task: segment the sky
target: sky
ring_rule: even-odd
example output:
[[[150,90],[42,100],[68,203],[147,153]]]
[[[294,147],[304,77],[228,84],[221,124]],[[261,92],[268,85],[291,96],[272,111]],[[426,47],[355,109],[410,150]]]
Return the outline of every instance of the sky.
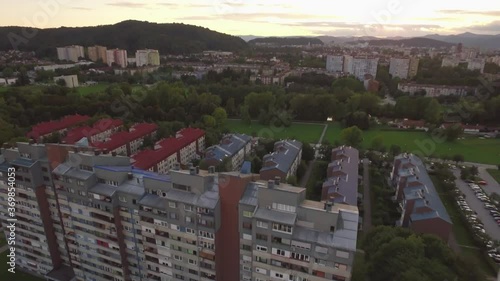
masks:
[[[466,32],[485,34],[500,34],[500,0],[477,0],[471,1],[449,0],[308,0],[165,0],[130,0],[126,1],[116,0],[17,0],[15,1],[2,1],[1,9],[0,26],[25,26],[43,28],[66,26],[90,26],[112,24],[129,19],[162,23],[169,23],[173,22],[197,25],[221,32],[234,35],[278,36],[315,36],[322,35],[345,36],[372,36],[381,37],[402,36],[406,37],[430,34],[456,34]]]

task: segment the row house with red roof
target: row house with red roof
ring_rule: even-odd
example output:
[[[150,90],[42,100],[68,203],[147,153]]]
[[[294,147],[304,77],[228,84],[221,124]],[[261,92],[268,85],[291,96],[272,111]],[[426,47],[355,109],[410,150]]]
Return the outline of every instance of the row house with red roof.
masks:
[[[98,142],[92,143],[93,146],[104,151],[111,153],[115,153],[121,155],[125,155],[129,156],[133,154],[137,153],[143,142],[146,137],[155,138],[158,127],[156,124],[145,123],[141,123],[133,126],[128,131],[124,131],[118,132],[112,135],[103,142]]]
[[[203,130],[195,128],[185,128],[176,133],[176,136],[164,139],[156,143],[154,150],[150,149],[142,151],[132,156],[132,165],[136,168],[143,170],[147,170],[161,174],[165,174],[178,163],[186,165],[195,159],[199,159],[205,149],[205,133]]]
[[[71,128],[79,125],[89,120],[90,118],[89,116],[76,114],[72,115],[66,116],[59,120],[44,122],[38,124],[32,127],[32,129],[27,135],[27,137],[35,140],[38,142],[42,141],[46,138],[51,136],[56,133],[63,135]]]
[[[102,119],[94,123],[92,127],[88,126],[81,127],[75,128],[69,131],[63,139],[63,143],[68,144],[74,144],[83,139],[83,138],[87,138],[90,143],[103,142],[113,134],[123,129],[123,122],[122,120],[106,118],[107,119]]]

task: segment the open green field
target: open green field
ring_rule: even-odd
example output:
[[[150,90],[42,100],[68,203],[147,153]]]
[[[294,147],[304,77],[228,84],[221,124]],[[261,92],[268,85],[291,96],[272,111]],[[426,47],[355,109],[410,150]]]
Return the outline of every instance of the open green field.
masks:
[[[253,121],[251,125],[247,125],[239,120],[227,120],[226,127],[232,132],[250,135],[254,135],[258,137],[277,139],[296,139],[303,142],[314,143],[318,142],[325,125],[319,124],[307,124],[293,123],[289,128],[283,127],[265,126]]]
[[[0,280],[19,281],[42,281],[46,279],[44,279],[25,273],[17,269],[14,274],[7,271],[8,269],[7,261],[8,261],[7,255],[8,253],[9,252],[5,251],[1,253],[0,254]]]
[[[496,169],[487,169],[487,172],[498,182],[496,183],[500,183],[500,170]]]
[[[496,164],[500,158],[500,139],[481,139],[472,137],[457,141],[452,143],[448,142],[437,142],[425,132],[405,131],[398,131],[382,130],[380,127],[363,132],[363,148],[370,148],[372,141],[375,137],[381,136],[383,140],[383,144],[388,148],[392,145],[399,145],[403,151],[423,153],[430,156],[431,154],[440,157],[446,155],[451,157],[456,154],[463,154],[465,161],[489,164]],[[342,129],[338,123],[330,124],[324,139],[328,141],[333,144],[336,140],[340,141],[340,133]]]
[[[95,85],[89,86],[82,86],[77,88],[78,93],[81,95],[86,95],[97,92],[103,92],[109,85],[109,83],[100,83]]]

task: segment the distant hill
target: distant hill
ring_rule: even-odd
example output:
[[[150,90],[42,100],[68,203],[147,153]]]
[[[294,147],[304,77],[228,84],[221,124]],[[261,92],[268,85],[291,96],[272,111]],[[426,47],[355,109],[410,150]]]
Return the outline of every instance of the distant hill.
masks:
[[[435,48],[448,47],[452,46],[453,44],[432,39],[428,38],[416,37],[417,38],[412,38],[396,40],[388,39],[364,40],[355,42],[351,42],[350,44],[361,43],[369,43],[370,46],[395,46],[418,47],[431,47]]]
[[[424,37],[454,44],[462,43],[465,47],[479,47],[483,49],[500,49],[500,34],[494,35],[488,35],[476,34],[468,32],[462,34],[452,35],[439,35],[437,34],[427,35]]]
[[[247,48],[246,42],[240,38],[216,32],[203,27],[181,24],[161,24],[130,20],[111,25],[107,25],[92,27],[82,27],[72,28],[66,27],[46,29],[37,29],[36,36],[19,45],[19,50],[34,51],[40,56],[56,56],[56,47],[68,45],[76,45],[89,46],[97,44],[113,48],[121,48],[133,53],[138,49],[147,48],[158,49],[161,54],[184,54],[208,50],[237,51]],[[22,36],[24,27],[0,27],[0,38],[8,38],[9,34],[15,34]],[[11,40],[0,40],[0,50],[7,50],[12,49]]]
[[[267,37],[263,38],[258,38],[248,41],[249,44],[273,44],[278,46],[295,45],[323,45],[323,43],[320,39],[316,38],[306,37]]]

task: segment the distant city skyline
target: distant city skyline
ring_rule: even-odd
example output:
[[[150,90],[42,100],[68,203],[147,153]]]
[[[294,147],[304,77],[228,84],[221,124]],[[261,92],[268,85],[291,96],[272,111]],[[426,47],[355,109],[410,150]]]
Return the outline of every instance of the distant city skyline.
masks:
[[[42,28],[88,26],[112,24],[128,19],[164,23],[182,23],[202,26],[220,32],[236,35],[277,36],[317,36],[321,35],[344,36],[373,36],[382,37],[403,36],[407,37],[438,33],[446,35],[467,32],[483,34],[500,34],[500,2],[481,0],[469,2],[423,0],[419,1],[390,0],[354,1],[333,1],[311,0],[307,1],[289,0],[255,0],[250,2],[241,0],[186,0],[182,2],[175,2],[171,0],[143,1],[134,0],[126,1],[99,1],[95,0],[81,1],[57,0],[19,0],[14,2],[10,1],[2,5],[3,15],[0,21],[0,26],[25,26]]]

